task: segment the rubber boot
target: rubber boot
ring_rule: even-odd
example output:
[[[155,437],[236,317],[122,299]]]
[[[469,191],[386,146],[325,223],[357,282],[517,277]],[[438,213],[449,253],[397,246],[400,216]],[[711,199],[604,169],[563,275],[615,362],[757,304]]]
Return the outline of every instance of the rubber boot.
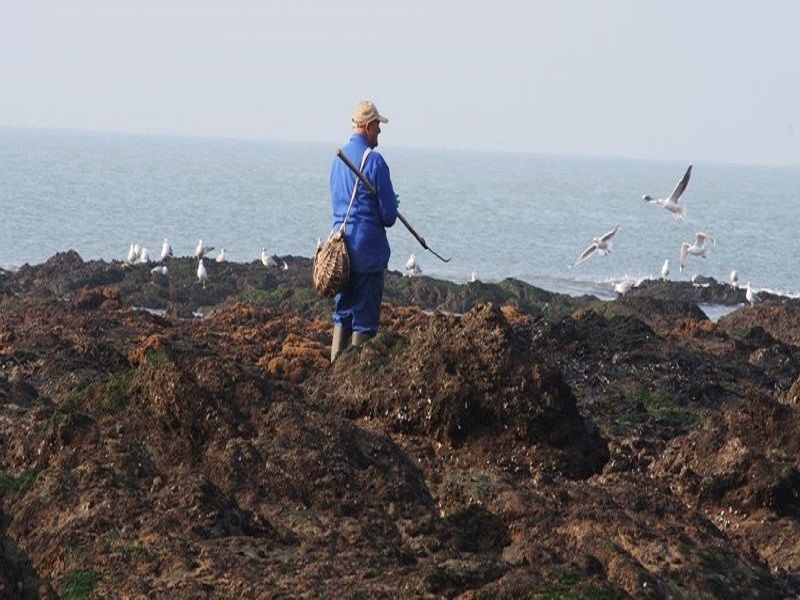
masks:
[[[334,327],[332,339],[331,354],[331,362],[333,362],[338,355],[350,345],[351,339],[351,330],[342,326],[337,324]]]
[[[376,335],[376,331],[366,331],[362,332],[354,332],[352,338],[352,345],[355,346],[361,345]]]

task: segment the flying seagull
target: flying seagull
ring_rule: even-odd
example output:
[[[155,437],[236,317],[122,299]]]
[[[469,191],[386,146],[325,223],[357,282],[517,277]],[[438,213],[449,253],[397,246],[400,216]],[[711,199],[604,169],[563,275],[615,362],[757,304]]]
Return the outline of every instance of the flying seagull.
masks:
[[[684,241],[681,246],[680,257],[680,272],[684,270],[685,265],[688,255],[701,256],[699,257],[706,258],[707,249],[706,242],[709,241],[716,244],[715,238],[703,232],[698,232],[692,245]]]
[[[611,251],[612,239],[615,236],[619,229],[619,225],[616,225],[612,230],[599,237],[594,237],[591,245],[584,250],[573,265],[574,267],[587,260],[596,253],[603,255],[608,253]]]
[[[676,220],[682,223],[685,212],[685,203],[677,204],[680,198],[687,186],[691,175],[692,165],[690,164],[682,178],[678,183],[670,196],[666,198],[655,198],[649,195],[644,195],[643,200],[649,202],[658,204],[673,213]]]

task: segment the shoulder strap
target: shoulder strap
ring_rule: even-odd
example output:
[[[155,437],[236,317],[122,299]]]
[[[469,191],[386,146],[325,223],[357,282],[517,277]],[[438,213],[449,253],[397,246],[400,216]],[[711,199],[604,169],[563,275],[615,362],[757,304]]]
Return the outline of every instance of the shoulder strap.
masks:
[[[340,228],[340,230],[344,230],[356,195],[359,183],[359,179],[356,175],[355,182],[349,205],[348,206],[347,212]],[[361,164],[359,170],[363,173],[364,168],[367,158],[373,148],[367,147],[364,152],[362,158]]]

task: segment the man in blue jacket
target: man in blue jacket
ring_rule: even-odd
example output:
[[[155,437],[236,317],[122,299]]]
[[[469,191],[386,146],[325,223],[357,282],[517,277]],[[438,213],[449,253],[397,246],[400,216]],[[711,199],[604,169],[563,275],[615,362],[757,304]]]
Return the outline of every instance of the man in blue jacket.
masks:
[[[388,119],[380,114],[372,101],[362,100],[355,108],[352,119],[354,133],[342,151],[352,163],[360,166],[364,175],[377,188],[378,196],[374,196],[364,185],[359,183],[353,194],[357,179],[341,160],[335,158],[331,167],[330,182],[334,232],[346,221],[345,234],[350,259],[351,275],[347,288],[336,295],[333,317],[334,327],[330,361],[351,344],[358,345],[374,335],[378,331],[384,284],[384,272],[388,266],[390,251],[385,228],[393,226],[397,217],[397,197],[393,189],[388,166],[382,156],[373,150],[377,146],[382,123],[388,123]]]

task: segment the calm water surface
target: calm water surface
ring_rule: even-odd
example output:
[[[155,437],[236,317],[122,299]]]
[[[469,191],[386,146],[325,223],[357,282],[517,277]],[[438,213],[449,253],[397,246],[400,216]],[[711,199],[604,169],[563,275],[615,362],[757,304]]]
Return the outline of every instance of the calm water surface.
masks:
[[[389,232],[393,255],[389,268],[401,270],[412,251],[426,274],[464,282],[474,268],[484,282],[516,277],[556,292],[610,294],[613,281],[623,277],[657,276],[666,257],[671,263],[670,279],[688,279],[697,273],[723,280],[736,268],[741,284],[795,294],[800,293],[800,272],[795,263],[800,229],[800,169],[696,163],[683,201],[688,205],[686,220],[679,225],[665,209],[641,201],[641,194],[668,195],[685,169],[686,163],[442,151],[396,148],[385,134],[380,150],[389,163],[404,215],[434,250],[453,259],[447,265],[421,249],[400,223]],[[318,237],[325,237],[329,227],[328,173],[337,146],[344,144],[348,133],[326,145],[50,131],[0,129],[0,267],[9,268],[41,262],[56,252],[74,248],[85,259],[123,259],[131,243],[138,242],[157,255],[164,237],[169,238],[177,254],[190,255],[199,236],[237,262],[255,260],[264,246],[272,253],[312,256]],[[705,259],[690,258],[685,274],[677,270],[681,241],[692,241],[697,230],[712,234],[718,241]],[[618,224],[621,228],[610,254],[570,267],[592,239]]]

